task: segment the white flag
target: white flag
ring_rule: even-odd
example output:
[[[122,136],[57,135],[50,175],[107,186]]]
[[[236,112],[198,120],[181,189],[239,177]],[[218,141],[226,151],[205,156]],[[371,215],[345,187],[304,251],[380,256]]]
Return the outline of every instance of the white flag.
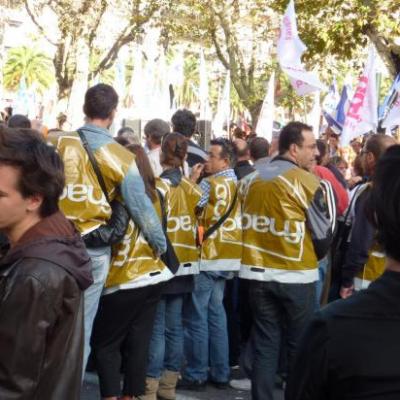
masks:
[[[220,137],[224,135],[224,129],[225,125],[229,130],[230,120],[230,88],[231,84],[230,79],[230,73],[228,70],[221,98],[220,99],[215,117],[213,123],[213,131],[215,137]],[[227,137],[229,136],[229,132],[226,132]]]
[[[200,120],[209,120],[210,118],[209,92],[208,83],[208,79],[205,60],[203,51],[201,51],[200,56],[200,86],[199,90],[200,110]]]
[[[376,81],[376,65],[377,55],[374,47],[371,43],[369,50],[368,60],[363,72],[359,79],[356,89],[347,112],[340,141],[342,146],[348,145],[352,139],[359,136],[367,133],[372,130],[375,131],[378,124],[378,105]]]
[[[298,34],[296,18],[294,4],[294,0],[290,0],[281,24],[281,30],[277,48],[279,63],[282,69],[289,77],[291,83],[297,94],[302,96],[317,90],[326,90],[326,86],[322,83],[314,72],[307,72],[304,67],[301,61],[301,56],[307,49],[305,45],[301,40]]]
[[[397,95],[396,99],[382,124],[383,129],[384,128],[388,128],[389,129],[395,126],[400,125],[400,81],[396,84],[395,88]]]
[[[319,91],[314,94],[314,102],[313,107],[310,114],[308,116],[308,122],[313,128],[314,136],[319,137],[320,122],[321,116],[320,94],[320,92]]]
[[[263,103],[262,107],[258,121],[256,131],[258,136],[266,138],[270,143],[272,139],[273,124],[274,120],[274,103],[275,81],[275,72],[273,72],[270,78],[268,85],[267,93]]]

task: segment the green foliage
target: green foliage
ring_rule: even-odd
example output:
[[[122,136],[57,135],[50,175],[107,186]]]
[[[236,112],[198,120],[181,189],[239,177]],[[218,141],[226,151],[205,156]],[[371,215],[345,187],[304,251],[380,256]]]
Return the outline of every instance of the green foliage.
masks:
[[[25,78],[26,84],[28,88],[35,84],[36,90],[41,93],[50,87],[54,81],[54,72],[52,63],[50,58],[35,47],[22,46],[10,49],[7,55],[7,59],[4,68],[4,84],[7,89],[12,90],[18,90],[20,79]]]

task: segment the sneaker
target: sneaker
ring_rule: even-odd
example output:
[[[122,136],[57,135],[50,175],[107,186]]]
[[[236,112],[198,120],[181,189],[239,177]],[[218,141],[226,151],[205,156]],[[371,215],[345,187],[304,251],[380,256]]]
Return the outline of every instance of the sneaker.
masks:
[[[231,387],[234,389],[239,390],[250,391],[251,389],[251,383],[250,379],[245,378],[243,379],[234,379],[229,382],[230,387]]]
[[[225,390],[229,388],[229,382],[219,382],[211,380],[209,380],[208,383],[217,389],[221,390]]]
[[[178,380],[176,387],[177,390],[199,391],[205,391],[206,389],[206,382],[204,381],[191,381],[184,378]]]

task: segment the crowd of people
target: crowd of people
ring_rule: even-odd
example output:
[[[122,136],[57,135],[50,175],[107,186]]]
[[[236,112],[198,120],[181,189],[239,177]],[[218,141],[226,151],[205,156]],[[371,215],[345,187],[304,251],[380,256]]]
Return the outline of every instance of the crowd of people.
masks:
[[[98,84],[87,90],[84,101],[85,125],[73,132],[51,129],[44,135],[33,129],[28,117],[16,115],[0,126],[0,230],[3,234],[0,264],[0,399],[79,400],[86,367],[97,372],[102,400],[175,400],[177,390],[205,391],[210,384],[221,390],[248,382],[253,400],[273,400],[278,379],[284,384],[287,400],[360,399],[399,399],[400,391],[398,360],[400,257],[397,240],[400,236],[400,147],[392,136],[372,133],[352,141],[352,161],[344,160],[333,131],[316,138],[310,126],[294,121],[274,132],[271,141],[236,129],[232,138],[213,138],[205,151],[192,139],[196,131],[196,117],[190,110],[177,110],[169,123],[160,119],[150,120],[144,128],[144,144],[131,128],[121,128],[114,138],[109,130],[117,111],[118,95],[110,85]],[[248,380],[230,382],[231,372],[238,364]]]

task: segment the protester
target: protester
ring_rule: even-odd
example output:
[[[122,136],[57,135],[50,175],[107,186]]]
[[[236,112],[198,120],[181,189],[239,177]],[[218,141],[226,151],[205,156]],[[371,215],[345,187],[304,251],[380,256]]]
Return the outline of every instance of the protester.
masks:
[[[400,145],[390,147],[377,163],[372,185],[366,200],[369,219],[378,233],[378,241],[387,255],[384,274],[374,282],[368,288],[349,299],[332,303],[316,314],[305,333],[300,345],[294,369],[287,387],[286,400],[305,400],[352,399],[377,399],[394,400],[400,398],[400,372],[398,366],[400,355],[398,340],[400,333],[400,254],[398,242],[400,235],[400,176],[392,171],[400,171]],[[373,144],[366,142],[367,150]]]
[[[328,151],[327,143],[321,140],[317,140],[317,143],[319,154],[316,158],[316,163],[317,165],[313,168],[313,172],[320,178],[329,181],[334,191],[336,199],[337,211],[338,216],[342,216],[347,208],[349,203],[349,199],[347,191],[343,185],[336,177],[331,170],[322,165],[326,159],[326,155]]]
[[[350,145],[352,149],[356,156],[358,156],[361,154],[363,145],[362,144],[361,140],[358,138],[354,138],[350,143]]]
[[[256,170],[261,167],[264,166],[270,162],[270,156],[269,158],[270,148],[269,143],[267,139],[261,137],[257,137],[250,142],[250,156]]]
[[[330,164],[334,166],[335,166],[345,180],[347,178],[347,174],[349,166],[345,159],[339,156],[335,156],[330,158]]]
[[[153,119],[146,124],[144,128],[144,132],[146,140],[146,144],[148,149],[148,154],[149,160],[155,177],[159,177],[162,172],[162,167],[160,163],[161,145],[163,137],[170,132],[170,127],[168,123],[160,119]]]
[[[57,201],[64,187],[64,174],[62,161],[52,147],[46,145],[37,132],[25,129],[0,128],[0,230],[8,236],[10,247],[7,253],[0,261],[1,284],[0,289],[0,399],[78,400],[80,396],[83,349],[83,291],[92,283],[90,259],[79,234],[59,210]]]
[[[182,135],[177,133],[172,133],[164,137],[161,150],[161,163],[163,167],[163,172],[157,185],[167,205],[168,213],[167,233],[179,259],[180,265],[176,277],[164,285],[162,298],[158,306],[150,347],[146,386],[146,395],[140,400],[157,400],[157,396],[166,400],[174,400],[178,376],[183,364],[183,309],[185,301],[194,289],[193,275],[199,273],[198,250],[196,244],[197,217],[195,211],[196,206],[201,197],[201,192],[197,185],[183,176],[183,168],[188,146],[186,138]]]
[[[124,146],[131,145],[140,145],[141,143],[139,136],[135,133],[133,129],[127,126],[126,126],[124,127],[123,127],[118,130],[116,139],[120,144]]]
[[[258,170],[259,174],[250,184],[243,200],[243,250],[240,277],[249,280],[250,303],[253,314],[253,323],[252,342],[254,349],[252,376],[252,400],[272,400],[281,343],[285,339],[287,354],[287,373],[290,374],[299,336],[314,311],[315,305],[316,283],[318,279],[318,259],[322,259],[328,251],[332,237],[330,218],[322,189],[316,177],[308,172],[313,167],[318,151],[312,128],[300,122],[291,122],[282,129],[279,140],[279,156]]]
[[[233,136],[233,141],[235,141],[237,139],[245,140],[246,138],[246,134],[240,127],[236,127],[233,131],[232,138]]]
[[[81,234],[85,235],[107,224],[111,216],[111,208],[106,197],[113,201],[117,196],[121,196],[134,222],[140,229],[157,256],[165,252],[166,248],[165,238],[160,221],[149,198],[146,194],[144,185],[135,163],[133,154],[114,141],[108,129],[111,125],[115,115],[118,102],[118,95],[111,86],[104,84],[98,84],[88,89],[85,95],[84,110],[87,122],[80,130],[82,137],[86,139],[88,148],[85,148],[77,133],[69,133],[49,139],[53,141],[65,164],[66,185],[60,201],[60,207],[69,220],[74,222]],[[95,247],[90,243],[86,242],[93,266],[94,283],[85,293],[85,345],[84,364],[85,366],[90,350],[89,342],[93,323],[97,310],[100,297],[109,269],[111,253],[110,245]],[[98,177],[89,156],[88,149],[94,155],[94,159],[99,169]],[[107,193],[103,191],[99,176],[103,178]]]
[[[99,308],[94,323],[91,343],[96,369],[98,373],[102,398],[110,400],[123,399],[132,399],[145,394],[145,381],[149,344],[158,302],[161,296],[161,282],[171,279],[173,275],[161,260],[154,253],[138,226],[131,220],[126,234],[122,242],[113,246],[113,257],[103,293],[100,299]],[[160,219],[162,214],[160,201],[156,192],[154,176],[148,159],[142,147],[138,145],[130,145],[129,149],[134,153],[137,166],[145,185],[147,195],[153,203]],[[120,387],[121,359],[124,359],[124,379],[122,393]]]
[[[26,116],[18,114],[16,114],[11,116],[8,120],[7,125],[10,128],[17,128],[30,129],[32,128],[31,123],[31,121]]]
[[[191,139],[195,133],[196,127],[196,118],[194,114],[190,111],[186,109],[182,109],[175,112],[171,120],[174,132],[180,133],[185,136],[188,142],[187,161],[189,168],[193,168],[194,165],[199,164],[204,164],[207,159],[207,153]]]
[[[231,276],[230,271],[238,270],[240,266],[241,252],[241,221],[240,204],[237,200],[236,176],[233,169],[233,150],[231,145],[226,139],[211,141],[208,160],[205,165],[205,172],[211,176],[202,180],[200,184],[203,194],[198,204],[201,213],[200,219],[204,232],[199,238],[201,244],[200,265],[200,274],[195,276],[195,286],[187,310],[185,338],[186,365],[178,386],[183,389],[196,390],[204,390],[207,380],[219,388],[227,388],[230,374],[226,315],[223,303],[224,288],[226,279]],[[196,180],[199,176],[201,169],[192,171],[192,179]]]
[[[333,132],[331,128],[329,128],[328,144],[329,146],[329,157],[331,158],[335,156],[340,156],[339,139],[339,135]]]
[[[362,154],[359,154],[354,160],[352,164],[351,177],[348,181],[348,186],[351,192],[351,190],[352,190],[358,185],[364,181],[364,172],[362,164]]]
[[[328,168],[332,172],[336,179],[341,184],[344,189],[347,189],[347,183],[345,177],[342,173],[338,168],[336,164],[332,162],[332,160],[329,155],[329,148],[327,144],[324,140],[320,139],[317,142],[318,150],[319,154],[318,159],[318,165]]]
[[[238,180],[253,172],[254,170],[253,166],[250,163],[250,153],[249,146],[245,140],[241,139],[235,139],[233,143],[234,152],[236,157],[236,164],[234,170]]]
[[[248,315],[241,315],[241,311],[245,307],[243,303],[248,303],[247,300],[248,295],[246,282],[242,283],[236,275],[233,279],[227,280],[225,290],[224,302],[227,318],[229,345],[229,363],[231,367],[236,367],[239,363],[240,352],[243,339],[242,331],[243,329],[242,324],[248,324]],[[233,142],[233,147],[236,159],[236,164],[234,169],[237,179],[240,180],[254,173],[255,169],[250,162],[250,150],[249,145],[244,139],[235,139]]]
[[[371,188],[371,184],[367,183],[357,191],[357,197],[355,201],[355,215],[351,233],[351,238],[345,262],[342,269],[342,286],[340,290],[340,297],[345,298],[350,296],[354,290],[358,290],[365,289],[370,283],[378,278],[384,272],[385,256],[375,238],[376,232],[371,224],[364,216],[365,203]],[[363,165],[365,172],[371,180],[374,175],[376,166],[380,158],[388,148],[396,143],[393,137],[385,135],[376,134],[370,136],[365,144],[362,152],[363,156]]]

